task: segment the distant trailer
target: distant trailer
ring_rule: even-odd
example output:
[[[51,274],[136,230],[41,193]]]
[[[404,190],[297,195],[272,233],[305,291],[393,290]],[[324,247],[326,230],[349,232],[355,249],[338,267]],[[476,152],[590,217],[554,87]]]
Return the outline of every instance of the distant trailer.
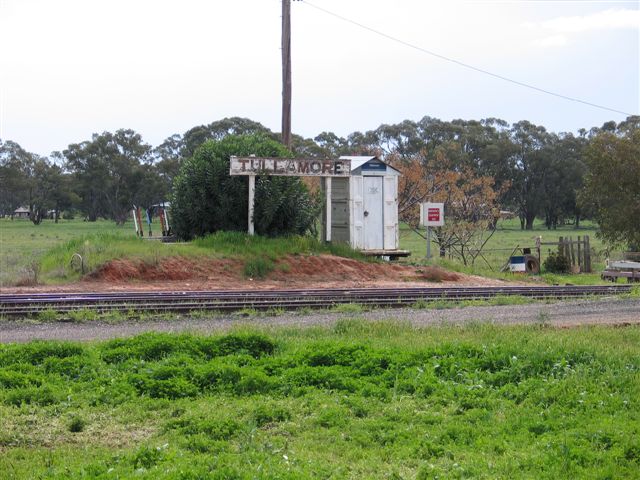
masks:
[[[346,177],[333,178],[329,190],[324,194],[331,197],[331,212],[325,212],[325,222],[331,225],[331,241],[348,243],[352,248],[359,250],[365,255],[394,258],[410,256],[410,251],[399,250],[398,197],[398,179],[400,172],[375,156],[343,156],[340,160],[350,160],[350,175]]]
[[[601,277],[604,280],[608,280],[614,282],[616,282],[618,278],[626,278],[628,283],[640,282],[640,262],[624,261],[615,261],[613,262],[609,262],[605,270],[602,272]]]

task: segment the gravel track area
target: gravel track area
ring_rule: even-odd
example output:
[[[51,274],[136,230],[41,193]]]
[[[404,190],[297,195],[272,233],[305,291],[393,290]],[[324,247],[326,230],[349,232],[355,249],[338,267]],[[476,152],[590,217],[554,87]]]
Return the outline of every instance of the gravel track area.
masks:
[[[58,322],[44,323],[4,320],[0,321],[0,343],[23,342],[37,339],[48,340],[68,340],[83,341],[102,340],[131,336],[150,331],[165,332],[189,332],[210,333],[224,331],[239,325],[283,327],[329,326],[343,318],[359,318],[372,321],[389,320],[408,322],[416,326],[443,325],[460,325],[473,322],[483,322],[499,324],[544,324],[557,327],[567,327],[591,324],[612,324],[617,325],[640,324],[640,300],[636,299],[604,298],[606,299],[564,301],[553,303],[536,303],[521,305],[469,307],[437,310],[425,309],[379,309],[357,313],[344,313],[321,311],[304,314],[292,312],[274,316],[262,315],[243,317],[236,314],[216,314],[209,318],[177,317],[173,319],[152,319],[141,321],[127,321],[108,323],[100,321],[81,323]]]

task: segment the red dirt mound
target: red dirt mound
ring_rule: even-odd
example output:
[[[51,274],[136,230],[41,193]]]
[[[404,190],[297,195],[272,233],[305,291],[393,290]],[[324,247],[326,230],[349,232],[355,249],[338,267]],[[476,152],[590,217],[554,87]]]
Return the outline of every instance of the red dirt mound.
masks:
[[[448,281],[457,282],[463,278],[462,274],[455,273],[436,266],[424,266],[416,269],[416,276],[410,279],[421,281],[438,282]]]
[[[504,281],[455,273],[436,267],[420,267],[391,263],[371,263],[327,255],[312,256],[292,255],[279,260],[270,274],[264,279],[248,279],[243,276],[244,263],[237,259],[196,258],[179,256],[162,258],[152,264],[130,259],[112,260],[78,283],[54,286],[48,285],[11,288],[14,293],[65,291],[71,292],[90,291],[126,291],[233,290],[254,288],[265,290],[272,289],[337,288],[370,288],[374,287],[397,288],[417,286],[426,287],[454,283],[461,286],[472,286],[503,285]]]
[[[355,283],[385,281],[390,282],[426,282],[459,281],[463,276],[435,267],[417,267],[388,263],[370,263],[329,255],[305,256],[291,255],[278,260],[273,271],[262,282],[284,283],[289,285],[299,283],[303,285],[316,282],[338,282]],[[88,276],[87,280],[113,282],[118,282],[134,280],[147,282],[160,281],[205,281],[223,286],[229,283],[253,281],[242,278],[243,264],[241,260],[235,259],[192,258],[186,257],[167,257],[152,263],[146,263],[140,260],[118,259],[110,261]]]
[[[203,279],[215,279],[220,280],[237,278],[237,273],[242,270],[242,263],[237,260],[226,259],[206,260],[196,262],[192,259],[184,257],[169,257],[160,259],[157,263],[150,264],[139,260],[123,259],[118,259],[110,261],[88,276],[90,279],[114,282],[129,280],[153,281],[160,280],[172,281],[176,280]]]

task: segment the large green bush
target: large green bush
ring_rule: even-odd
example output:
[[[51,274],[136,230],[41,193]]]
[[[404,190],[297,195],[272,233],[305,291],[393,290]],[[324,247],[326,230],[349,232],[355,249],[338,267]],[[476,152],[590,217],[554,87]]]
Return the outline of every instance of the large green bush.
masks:
[[[290,152],[278,142],[261,135],[228,136],[219,141],[208,141],[198,148],[192,157],[185,161],[175,181],[172,202],[172,222],[175,232],[180,238],[187,239],[222,230],[246,231],[248,222],[248,177],[229,175],[229,162],[232,155],[245,156],[254,155],[261,157],[290,157]],[[257,178],[256,185],[254,218],[256,234],[274,236],[289,234],[305,234],[311,229],[318,213],[318,203],[298,177],[267,177]]]

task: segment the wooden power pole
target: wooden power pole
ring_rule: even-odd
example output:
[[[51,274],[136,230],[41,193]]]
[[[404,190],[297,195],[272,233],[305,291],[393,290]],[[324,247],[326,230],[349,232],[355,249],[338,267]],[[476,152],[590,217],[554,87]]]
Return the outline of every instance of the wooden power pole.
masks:
[[[290,12],[291,0],[282,0],[282,80],[283,84],[282,93],[282,142],[287,148],[291,148],[291,99],[292,93],[291,70],[291,27]]]

